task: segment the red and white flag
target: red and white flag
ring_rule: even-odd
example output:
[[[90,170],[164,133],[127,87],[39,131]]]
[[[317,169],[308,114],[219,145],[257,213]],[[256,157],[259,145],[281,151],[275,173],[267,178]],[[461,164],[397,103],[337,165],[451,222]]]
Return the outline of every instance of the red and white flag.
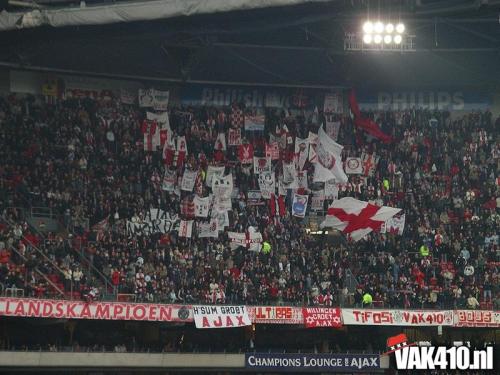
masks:
[[[321,127],[318,133],[318,140],[316,148],[317,160],[315,164],[315,169],[314,182],[324,182],[334,178],[339,183],[346,183],[348,179],[343,169],[341,154],[343,147],[330,138]]]
[[[191,238],[192,236],[193,222],[195,221],[191,220],[189,221],[181,220],[180,223],[179,227],[178,232],[179,237]]]
[[[238,146],[242,144],[242,142],[241,129],[236,129],[230,128],[228,131],[228,145],[231,146]]]
[[[144,120],[142,127],[142,130],[144,138],[143,142],[144,146],[144,151],[155,151],[160,144],[160,134],[158,126],[156,121]]]
[[[335,200],[328,209],[326,218],[321,224],[321,228],[327,227],[339,230],[346,234],[354,241],[358,241],[374,230],[379,230],[385,222],[401,211],[401,209],[384,206],[379,206],[366,202],[355,199],[351,197],[346,197],[339,200]]]
[[[341,312],[340,308],[309,307],[308,307],[303,309],[304,321],[306,328],[325,327],[333,327],[338,328],[342,326]]]
[[[369,176],[373,176],[380,158],[374,154],[368,154],[363,152],[361,157],[362,161],[363,171],[363,175],[368,177]]]
[[[273,193],[270,198],[269,201],[270,216],[273,217],[277,216],[284,217],[286,213],[285,197],[280,195],[277,195]]]
[[[226,151],[227,147],[226,146],[226,138],[225,133],[219,133],[215,142],[214,146],[214,150],[219,151]]]
[[[265,152],[266,158],[270,158],[272,160],[279,160],[280,153],[279,152],[279,146],[278,142],[274,141],[276,142],[266,143],[265,148]]]
[[[386,221],[381,227],[380,232],[383,233],[388,233],[402,235],[404,230],[405,224],[405,214],[404,214],[399,217],[393,217]]]
[[[251,251],[260,251],[263,239],[261,233],[254,231],[250,229],[244,233],[232,232],[228,232],[228,236],[230,240],[230,246],[233,250],[240,246],[248,248]]]
[[[254,153],[253,146],[252,144],[243,144],[239,146],[238,153],[238,157],[242,165],[243,164],[249,164],[253,163],[253,157]]]
[[[176,164],[178,168],[179,167],[183,165],[185,159],[187,154],[188,154],[186,138],[185,136],[181,136],[177,137],[177,160]]]

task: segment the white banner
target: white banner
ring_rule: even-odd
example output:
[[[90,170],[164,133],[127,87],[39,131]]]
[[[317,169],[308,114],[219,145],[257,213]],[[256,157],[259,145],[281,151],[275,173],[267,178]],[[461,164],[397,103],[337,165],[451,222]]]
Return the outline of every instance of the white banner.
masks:
[[[212,190],[214,195],[216,199],[230,200],[233,188],[233,178],[231,173],[226,176],[217,176],[212,179]]]
[[[193,315],[196,328],[232,328],[252,325],[247,311],[246,306],[231,306],[193,306]]]
[[[323,110],[325,114],[328,113],[339,113],[339,114],[343,113],[343,95],[341,91],[337,91],[335,92],[326,94],[324,100],[324,105]]]
[[[359,157],[347,157],[345,163],[345,170],[346,174],[362,174],[363,171],[361,158]]]
[[[165,111],[167,109],[169,100],[169,91],[161,91],[153,89],[139,89],[138,97],[139,99],[139,107],[151,107],[157,110],[161,110]]]
[[[179,237],[191,238],[192,237],[192,233],[193,223],[195,221],[190,220],[190,221],[181,220],[179,227],[178,232]]]
[[[195,217],[204,217],[204,218],[208,217],[209,210],[211,205],[211,196],[202,198],[197,195],[195,195],[193,202],[195,206]]]
[[[219,151],[225,151],[227,150],[226,143],[226,138],[225,133],[219,133],[215,142],[214,146],[214,150]]]
[[[382,225],[380,229],[380,233],[388,233],[402,235],[404,230],[405,224],[405,214],[404,214],[399,217],[393,217],[388,220]]]
[[[307,161],[309,152],[309,138],[303,139],[296,137],[295,140],[295,162],[298,169],[301,170],[303,169],[306,161]]]
[[[252,251],[259,251],[261,247],[261,244],[263,240],[262,236],[260,232],[253,232],[249,231],[245,233],[228,232],[228,238],[230,239],[232,249],[236,248],[240,246],[245,247]]]
[[[198,234],[198,238],[218,238],[219,233],[218,229],[217,220],[213,218],[210,222],[206,223],[199,223],[197,224]]]
[[[177,180],[177,174],[176,170],[171,170],[167,168],[165,171],[162,182],[162,190],[172,192],[174,191]]]
[[[307,170],[302,170],[304,171],[296,171],[296,174],[297,188],[308,189],[308,177]]]
[[[288,164],[284,163],[283,164],[283,168],[282,185],[284,189],[293,189],[297,188],[297,175],[295,167],[293,163]]]
[[[206,177],[206,185],[211,188],[212,188],[212,184],[214,176],[215,177],[220,177],[224,175],[225,167],[223,166],[208,166]]]
[[[270,199],[271,195],[275,193],[276,189],[275,173],[273,172],[264,172],[259,174],[258,183],[259,181],[259,187],[263,198],[266,199]]]
[[[304,195],[294,194],[292,206],[292,215],[296,217],[304,218],[307,210],[308,196],[309,195]]]
[[[337,141],[341,123],[339,122],[341,121],[336,121],[332,120],[333,116],[329,115],[325,115],[325,130],[328,135],[335,141]]]
[[[218,231],[223,231],[226,226],[227,228],[230,224],[229,220],[229,216],[227,210],[223,210],[221,211],[214,208],[211,212],[211,217],[215,219],[217,222],[217,227]]]
[[[338,199],[339,188],[337,182],[334,180],[329,180],[325,182],[324,195],[325,193],[325,199],[331,199],[335,200]]]
[[[343,169],[341,155],[343,147],[330,138],[324,131],[321,127],[318,134],[318,142],[316,147],[317,161],[315,164],[315,169],[314,182],[324,182],[331,179],[334,179],[341,183],[346,183],[348,179]]]
[[[194,187],[195,183],[198,173],[198,171],[193,171],[185,170],[182,179],[181,186],[181,190],[186,191],[192,192]]]
[[[173,305],[165,305],[149,303],[102,302],[97,302],[88,303],[84,301],[51,300],[39,299],[17,298],[8,298],[0,297],[0,316],[30,317],[39,318],[70,319],[122,320],[177,322],[186,321],[193,321],[193,315],[191,310],[191,306]]]
[[[262,157],[255,157],[253,158],[254,164],[254,172],[255,174],[259,174],[265,172],[271,172],[271,160],[270,158]]]
[[[311,199],[311,210],[314,211],[321,211],[325,208],[324,207],[325,196],[323,191],[319,191],[314,193]]]
[[[342,317],[344,325],[363,325],[408,326],[452,326],[454,322],[452,310],[429,310],[425,311],[413,310],[399,310],[379,309],[375,310],[369,309],[342,309]]]

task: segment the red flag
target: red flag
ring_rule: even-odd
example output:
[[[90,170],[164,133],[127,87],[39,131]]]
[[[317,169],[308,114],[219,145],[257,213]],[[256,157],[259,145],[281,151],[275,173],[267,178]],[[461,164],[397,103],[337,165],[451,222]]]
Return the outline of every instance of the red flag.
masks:
[[[284,196],[279,195],[277,196],[273,193],[272,193],[269,201],[270,215],[271,217],[278,216],[285,216],[286,212],[286,210]]]
[[[362,129],[369,134],[385,143],[390,143],[393,141],[392,137],[384,133],[376,123],[372,120],[368,118],[363,118],[360,111],[355,95],[354,90],[351,90],[349,97],[349,102],[354,118],[354,125],[359,128]]]

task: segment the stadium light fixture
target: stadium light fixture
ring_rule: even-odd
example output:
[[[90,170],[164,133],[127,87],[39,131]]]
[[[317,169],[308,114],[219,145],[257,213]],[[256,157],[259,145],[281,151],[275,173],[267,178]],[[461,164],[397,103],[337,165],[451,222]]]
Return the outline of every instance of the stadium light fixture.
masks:
[[[369,19],[362,24],[362,32],[359,37],[364,45],[375,47],[372,45],[384,45],[383,49],[394,47],[396,45],[402,45],[405,35],[406,28],[403,22],[394,23],[389,20],[378,20],[374,21]]]
[[[374,25],[374,32],[380,34],[384,31],[384,25],[381,21],[377,21]]]
[[[373,39],[371,34],[365,34],[363,37],[363,42],[366,44],[371,44]]]
[[[363,24],[363,30],[365,34],[371,34],[373,31],[373,23],[369,21],[368,21]]]

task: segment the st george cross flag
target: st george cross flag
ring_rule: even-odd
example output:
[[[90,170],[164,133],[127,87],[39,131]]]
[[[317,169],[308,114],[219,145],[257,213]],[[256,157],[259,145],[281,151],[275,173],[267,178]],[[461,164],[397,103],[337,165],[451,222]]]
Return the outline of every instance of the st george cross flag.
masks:
[[[197,195],[195,195],[193,202],[194,202],[195,210],[195,217],[208,217],[209,210],[211,203],[211,196],[202,198]]]
[[[292,215],[296,217],[304,218],[307,210],[308,199],[308,195],[304,195],[294,194],[292,206]]]
[[[260,251],[261,246],[263,239],[261,233],[250,229],[247,232],[243,233],[232,232],[228,232],[228,236],[230,240],[230,248],[234,249],[241,246],[247,248],[251,251]]]
[[[348,179],[343,169],[342,164],[341,154],[343,147],[331,139],[324,131],[321,126],[318,133],[318,143],[316,149],[317,157],[317,161],[315,164],[315,169],[314,182],[324,182],[328,180],[333,179],[340,183],[344,183],[348,181]]]
[[[226,151],[226,138],[225,133],[219,133],[215,142],[214,146],[214,150],[219,151]]]
[[[302,139],[296,136],[295,141],[295,162],[298,170],[302,170],[304,167],[306,161],[307,161],[309,150],[309,141],[306,137],[306,139]]]
[[[345,170],[346,174],[362,174],[363,171],[361,158],[357,157],[347,157],[345,163]]]
[[[321,224],[321,228],[327,227],[339,230],[346,234],[354,241],[358,241],[374,230],[379,230],[382,224],[401,211],[401,209],[384,206],[379,206],[366,202],[355,199],[351,197],[346,197],[332,202],[328,209],[326,218]]]
[[[179,227],[178,232],[179,237],[191,238],[192,237],[192,233],[193,223],[195,221],[190,220],[190,221],[181,220],[180,223]]]
[[[388,233],[402,235],[404,230],[405,224],[405,214],[404,214],[399,217],[393,217],[388,220],[381,226],[380,231],[382,233]]]

